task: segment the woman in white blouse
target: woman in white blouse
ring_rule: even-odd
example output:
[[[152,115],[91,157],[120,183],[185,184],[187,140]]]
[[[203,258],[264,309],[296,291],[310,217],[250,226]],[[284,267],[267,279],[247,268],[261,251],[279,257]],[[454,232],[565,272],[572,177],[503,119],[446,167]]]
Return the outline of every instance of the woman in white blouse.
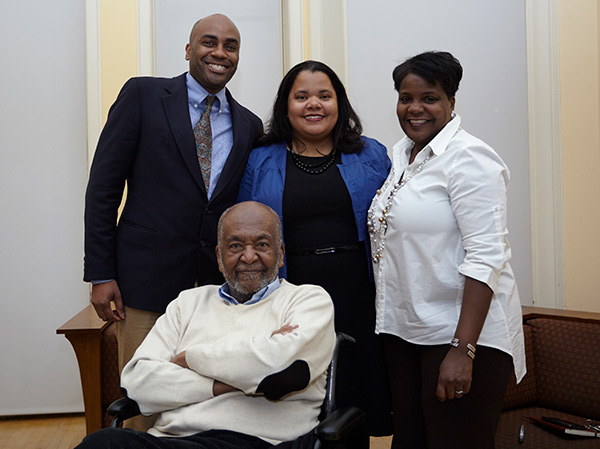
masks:
[[[394,69],[393,78],[398,95],[397,115],[405,137],[394,146],[392,169],[388,178],[373,200],[368,219],[377,291],[377,311],[376,332],[383,335],[394,404],[394,430],[393,449],[493,448],[495,431],[510,373],[513,369],[519,381],[526,372],[519,297],[513,273],[508,262],[511,256],[506,227],[506,193],[509,169],[491,147],[462,129],[460,117],[454,113],[455,96],[462,74],[461,64],[448,52],[427,52],[409,59]]]

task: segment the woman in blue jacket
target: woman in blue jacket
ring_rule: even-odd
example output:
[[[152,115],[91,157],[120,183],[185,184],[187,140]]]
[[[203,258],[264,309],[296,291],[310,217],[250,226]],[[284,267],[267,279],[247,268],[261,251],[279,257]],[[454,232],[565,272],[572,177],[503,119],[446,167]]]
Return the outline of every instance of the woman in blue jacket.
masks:
[[[376,140],[361,136],[362,126],[348,99],[343,85],[336,74],[322,62],[305,61],[292,68],[283,79],[279,88],[266,134],[259,142],[260,146],[252,151],[241,183],[238,201],[252,200],[267,204],[277,212],[281,218],[286,250],[286,262],[279,275],[296,284],[319,284],[328,291],[335,305],[335,324],[337,332],[345,332],[356,338],[357,345],[351,356],[342,361],[337,391],[338,405],[357,405],[367,410],[367,423],[357,447],[368,447],[368,435],[386,435],[391,433],[389,405],[381,344],[374,332],[375,321],[374,286],[372,279],[367,228],[367,212],[373,197],[386,178],[391,164],[385,147]]]

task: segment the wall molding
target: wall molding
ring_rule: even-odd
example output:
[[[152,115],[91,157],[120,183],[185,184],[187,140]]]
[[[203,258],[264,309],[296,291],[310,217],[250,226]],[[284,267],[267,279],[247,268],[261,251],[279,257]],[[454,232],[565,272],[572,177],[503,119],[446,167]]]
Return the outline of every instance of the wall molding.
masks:
[[[102,57],[101,6],[102,0],[86,0],[86,67],[87,89],[87,142],[88,170],[91,165],[96,146],[103,126],[102,97]],[[136,27],[137,37],[137,76],[154,76],[156,72],[155,55],[155,15],[154,0],[136,0],[136,23],[131,23],[131,27]]]
[[[307,18],[305,18],[308,2],[308,0],[281,0],[282,22],[282,57],[283,65],[282,69],[283,75],[291,68],[298,63],[310,58],[309,51],[304,42],[307,40],[305,25]]]
[[[561,133],[560,126],[560,84],[558,34],[558,0],[541,1],[537,0],[525,0],[526,12],[527,50],[530,162],[530,180],[533,292],[533,305],[561,309],[565,309],[564,260],[564,230]]]
[[[156,52],[155,39],[155,12],[153,0],[137,0],[137,38],[138,66],[137,71],[138,76],[156,76],[156,61],[155,56]]]
[[[101,55],[100,14],[100,0],[86,0],[85,8],[86,16],[86,70],[87,92],[87,143],[88,171],[91,164],[97,142],[103,125],[102,120],[102,81],[101,70],[102,66]]]
[[[282,14],[283,58],[284,74],[292,67],[298,63],[308,59],[323,61],[333,69],[347,88],[349,79],[348,72],[348,44],[347,21],[347,0],[282,0],[281,6]]]

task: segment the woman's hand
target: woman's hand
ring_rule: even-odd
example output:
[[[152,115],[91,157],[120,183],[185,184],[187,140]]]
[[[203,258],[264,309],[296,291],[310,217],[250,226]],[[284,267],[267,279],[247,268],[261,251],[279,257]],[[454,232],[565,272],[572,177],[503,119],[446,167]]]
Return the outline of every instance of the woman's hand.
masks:
[[[460,316],[454,336],[459,340],[459,347],[451,346],[440,366],[436,396],[441,401],[448,399],[460,399],[470,391],[474,361],[468,354],[467,344],[476,345],[490,306],[493,294],[492,290],[486,284],[469,277],[465,277],[464,291]]]
[[[439,401],[444,401],[447,399],[459,399],[470,392],[472,378],[473,360],[464,352],[459,348],[451,347],[440,366],[436,395]]]

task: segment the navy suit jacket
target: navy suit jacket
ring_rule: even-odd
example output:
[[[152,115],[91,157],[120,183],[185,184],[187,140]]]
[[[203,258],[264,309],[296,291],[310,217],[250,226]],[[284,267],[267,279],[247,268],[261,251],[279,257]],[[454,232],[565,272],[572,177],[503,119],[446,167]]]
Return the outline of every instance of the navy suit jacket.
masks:
[[[111,107],[106,124],[101,134],[92,165],[86,195],[84,281],[117,279],[125,306],[162,313],[169,302],[183,290],[198,285],[223,283],[223,279],[218,269],[215,252],[218,219],[224,210],[235,202],[241,178],[251,149],[263,130],[262,123],[258,117],[235,101],[227,90],[233,128],[233,147],[209,202],[196,155],[195,141],[190,121],[185,73],[172,79],[143,77],[130,79],[123,87],[116,101]],[[117,215],[126,183],[127,198],[117,227]]]

